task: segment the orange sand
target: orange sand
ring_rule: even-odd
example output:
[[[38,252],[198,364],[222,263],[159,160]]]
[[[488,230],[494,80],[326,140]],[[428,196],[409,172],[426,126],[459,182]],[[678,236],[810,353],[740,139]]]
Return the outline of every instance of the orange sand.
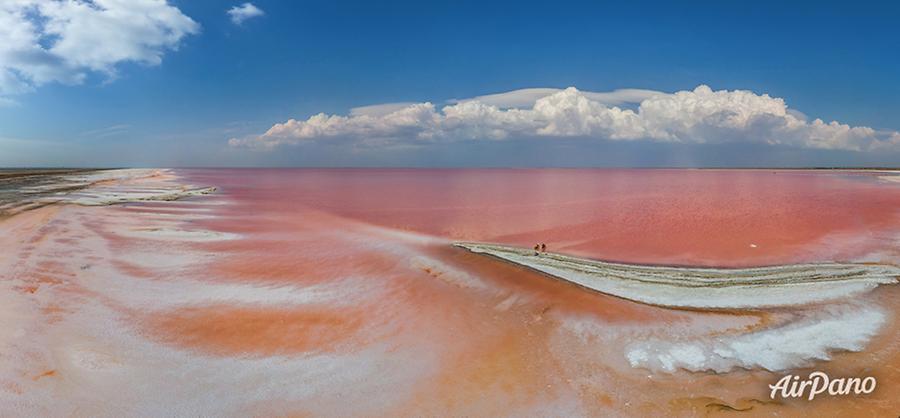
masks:
[[[253,307],[206,306],[180,309],[150,320],[150,332],[169,343],[220,355],[270,355],[304,353],[337,350],[341,343],[352,339],[360,326],[362,315],[323,307],[298,309],[261,309]]]

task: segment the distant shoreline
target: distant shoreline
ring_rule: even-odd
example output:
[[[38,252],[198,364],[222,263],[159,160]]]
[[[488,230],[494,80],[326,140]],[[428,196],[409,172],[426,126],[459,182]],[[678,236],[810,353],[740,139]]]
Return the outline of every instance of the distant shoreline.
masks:
[[[97,168],[79,168],[75,169],[71,168],[61,168],[57,169],[47,168],[0,168],[0,180],[36,176],[59,175],[77,174],[98,171],[109,170],[111,169]]]

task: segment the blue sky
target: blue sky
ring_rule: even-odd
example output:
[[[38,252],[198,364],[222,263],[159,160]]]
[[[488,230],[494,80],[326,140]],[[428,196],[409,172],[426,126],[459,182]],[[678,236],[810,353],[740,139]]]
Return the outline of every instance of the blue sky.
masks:
[[[151,165],[174,166],[241,165],[615,165],[900,165],[900,140],[892,137],[900,128],[900,40],[898,3],[701,2],[685,5],[668,2],[315,2],[258,0],[251,3],[264,13],[235,24],[225,11],[244,2],[202,1],[169,1],[169,5],[196,24],[183,26],[184,35],[156,46],[160,63],[129,55],[86,64],[69,57],[63,70],[85,75],[82,80],[27,81],[28,90],[0,94],[0,165]],[[613,106],[637,112],[643,101],[604,103],[567,127],[556,125],[548,114],[519,116],[501,99],[496,116],[486,122],[468,113],[452,128],[447,107],[463,99],[529,88],[564,88],[574,86],[581,92],[610,92],[619,89],[639,89],[667,94],[683,91],[695,95],[659,105],[682,113],[686,102],[717,100],[722,111],[743,114],[740,127],[718,125],[703,114],[690,120],[702,128],[681,129],[682,119],[661,121],[648,113],[627,125],[601,121]],[[307,118],[319,113],[349,117],[354,107],[386,103],[432,103],[435,109],[415,115],[412,125],[376,114],[364,120],[332,120],[325,129]],[[796,128],[796,119],[771,121],[773,112],[763,100],[744,115],[747,98],[715,93],[728,90],[780,98],[805,125]],[[551,112],[570,112],[584,96],[562,90]],[[839,127],[826,132],[811,123],[815,119],[874,130],[843,136]],[[265,132],[292,119],[300,123],[267,136]],[[121,7],[108,0],[91,5],[96,9]],[[47,51],[64,34],[43,38]],[[709,87],[713,95],[694,93],[701,84]]]

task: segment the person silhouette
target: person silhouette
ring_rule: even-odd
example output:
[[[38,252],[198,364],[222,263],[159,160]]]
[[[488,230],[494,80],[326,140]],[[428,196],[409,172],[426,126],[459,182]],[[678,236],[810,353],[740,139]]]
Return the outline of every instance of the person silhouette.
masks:
[[[535,244],[533,248],[534,250],[534,255],[537,256],[539,255],[540,248],[540,244]]]
[[[545,243],[541,243],[540,246],[541,247],[540,251],[542,252],[546,252],[546,245]]]

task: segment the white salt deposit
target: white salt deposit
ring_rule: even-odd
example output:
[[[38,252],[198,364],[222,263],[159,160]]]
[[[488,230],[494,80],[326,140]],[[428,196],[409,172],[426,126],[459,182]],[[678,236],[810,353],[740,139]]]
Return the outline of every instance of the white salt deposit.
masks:
[[[812,360],[829,360],[833,351],[861,351],[887,320],[884,311],[876,306],[865,306],[854,304],[827,305],[812,312],[804,312],[799,319],[791,320],[785,324],[749,333],[700,337],[681,340],[658,337],[634,343],[626,348],[626,357],[631,366],[672,373],[677,370],[727,372],[737,368],[749,369],[760,368],[775,371],[808,366]]]
[[[900,272],[895,266],[868,264],[810,264],[739,269],[720,269],[646,266],[609,263],[554,254],[533,255],[531,251],[496,245],[462,243],[457,246],[515,263],[597,291],[644,303],[669,307],[692,308],[756,309],[789,306],[790,310],[773,316],[773,324],[754,326],[752,331],[687,329],[676,332],[672,327],[648,332],[646,327],[639,331],[624,327],[603,327],[604,344],[619,341],[623,355],[630,366],[663,373],[672,373],[681,370],[696,372],[711,371],[721,373],[739,369],[762,369],[778,371],[807,366],[813,361],[830,359],[832,353],[840,351],[861,351],[886,322],[886,314],[880,306],[850,301],[846,297],[871,290],[881,284],[894,284]],[[828,305],[802,306],[829,300]]]
[[[88,206],[99,206],[133,202],[158,201],[171,201],[193,196],[215,193],[216,187],[199,187],[174,183],[171,179],[172,175],[166,170],[144,169],[118,169],[60,176],[58,180],[51,184],[21,188],[22,193],[45,194],[35,200],[36,204],[67,203]]]
[[[870,291],[881,284],[894,284],[900,276],[900,268],[891,265],[837,263],[807,264],[736,269],[722,269],[632,265],[591,260],[550,253],[535,256],[531,251],[507,246],[475,243],[458,243],[454,245],[476,253],[486,254],[516,264],[521,265],[600,292],[648,304],[670,307],[735,309],[802,305],[838,299]]]
[[[894,174],[896,172],[892,172],[893,175],[879,176],[878,178],[881,180],[891,182],[900,182],[900,175]]]

